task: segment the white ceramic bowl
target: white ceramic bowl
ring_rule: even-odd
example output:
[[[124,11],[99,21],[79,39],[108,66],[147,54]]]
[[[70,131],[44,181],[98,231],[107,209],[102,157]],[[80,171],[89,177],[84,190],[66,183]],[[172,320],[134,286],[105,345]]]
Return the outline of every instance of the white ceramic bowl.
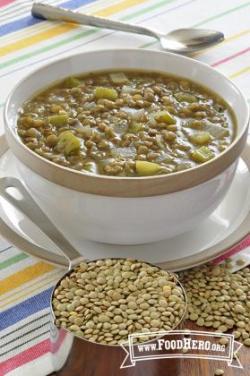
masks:
[[[238,88],[219,72],[202,63],[182,56],[169,53],[137,49],[106,50],[87,52],[66,58],[45,66],[34,72],[20,82],[11,93],[5,107],[5,129],[9,146],[17,158],[22,177],[36,200],[71,241],[85,239],[116,244],[137,244],[153,242],[174,236],[194,228],[216,208],[223,198],[233,179],[238,159],[245,145],[247,133],[249,116],[247,103]],[[16,132],[17,111],[25,100],[38,91],[55,81],[70,75],[109,69],[127,69],[130,68],[164,72],[194,80],[222,96],[234,110],[237,121],[237,136],[228,149],[212,160],[196,168],[164,176],[133,178],[108,177],[79,172],[57,165],[39,156],[26,147],[20,140]]]

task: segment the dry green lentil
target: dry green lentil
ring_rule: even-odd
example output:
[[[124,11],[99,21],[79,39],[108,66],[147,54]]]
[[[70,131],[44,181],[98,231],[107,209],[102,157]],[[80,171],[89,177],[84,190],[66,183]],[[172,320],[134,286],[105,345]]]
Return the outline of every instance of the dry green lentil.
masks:
[[[237,259],[236,261],[236,265],[241,266],[245,265],[246,261],[243,259]]]
[[[228,345],[229,341],[228,338],[224,337],[222,337],[219,339],[219,343],[222,345]]]
[[[214,373],[215,376],[220,376],[224,375],[224,370],[220,369],[216,369]]]
[[[213,326],[217,332],[226,332],[233,329],[233,336],[246,345],[250,336],[250,268],[246,267],[232,274],[227,266],[231,263],[231,259],[223,264],[215,266],[208,264],[186,271],[178,273],[180,280],[186,291],[188,303],[187,318],[196,322],[197,326]]]
[[[54,293],[53,304],[57,325],[67,328],[79,336],[95,342],[115,344],[127,340],[127,336],[133,332],[154,331],[161,329],[169,330],[178,325],[184,314],[186,308],[185,295],[179,286],[175,275],[143,262],[129,259],[110,259],[82,263],[70,272],[58,285]],[[165,296],[163,286],[170,286],[173,294]],[[169,322],[165,323],[166,317],[170,318]],[[66,312],[67,307],[71,312]]]
[[[246,338],[243,343],[245,343],[243,344],[249,347],[250,345],[250,338]]]

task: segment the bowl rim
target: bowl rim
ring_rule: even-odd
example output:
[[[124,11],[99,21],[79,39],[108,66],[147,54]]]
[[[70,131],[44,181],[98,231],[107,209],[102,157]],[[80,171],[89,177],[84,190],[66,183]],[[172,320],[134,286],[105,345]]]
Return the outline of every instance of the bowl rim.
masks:
[[[32,170],[49,180],[55,183],[78,191],[100,195],[122,197],[137,197],[161,195],[166,193],[170,193],[189,188],[202,183],[216,176],[234,162],[243,150],[245,144],[249,122],[250,112],[246,99],[239,87],[227,77],[207,64],[189,57],[177,54],[149,49],[146,50],[137,48],[110,48],[108,49],[98,49],[72,54],[66,57],[56,59],[52,62],[47,63],[27,74],[13,87],[8,96],[4,108],[4,124],[8,143],[11,149],[17,157],[19,159]],[[105,54],[114,52],[148,54],[154,54],[160,56],[167,56],[182,60],[191,62],[197,66],[200,66],[222,77],[237,92],[246,111],[246,120],[240,132],[237,132],[233,141],[228,148],[212,159],[202,164],[189,169],[171,173],[153,176],[131,177],[125,177],[104,175],[74,170],[69,167],[59,165],[41,156],[30,149],[21,141],[16,131],[16,124],[13,128],[9,123],[8,111],[10,107],[12,98],[16,91],[29,77],[40,73],[45,69],[81,56],[88,55]],[[165,181],[166,186],[173,179],[179,181],[174,186],[163,188],[162,183],[154,193],[152,185]],[[135,192],[127,192],[120,187],[127,184],[137,190]],[[68,182],[62,179],[63,174],[72,176]],[[46,165],[52,170],[54,170],[55,177],[50,172],[46,173]],[[149,183],[149,188],[143,189],[142,182]],[[203,177],[198,178],[201,172],[206,170],[211,172],[206,174],[203,173]],[[102,185],[106,181],[105,187],[102,190],[94,185]],[[74,180],[85,180],[83,186]],[[113,190],[110,186],[112,182],[117,183]],[[86,180],[94,180],[92,184],[86,184]],[[213,168],[220,162],[220,168]],[[153,69],[151,70],[157,72],[161,70]],[[228,162],[222,163],[223,158]],[[187,177],[189,182],[184,183]],[[103,69],[99,68],[95,71],[100,71]],[[188,178],[193,174],[193,178]],[[178,183],[183,180],[183,184]],[[139,190],[135,186],[140,186]],[[145,71],[149,69],[141,69]],[[227,158],[231,154],[231,158]]]

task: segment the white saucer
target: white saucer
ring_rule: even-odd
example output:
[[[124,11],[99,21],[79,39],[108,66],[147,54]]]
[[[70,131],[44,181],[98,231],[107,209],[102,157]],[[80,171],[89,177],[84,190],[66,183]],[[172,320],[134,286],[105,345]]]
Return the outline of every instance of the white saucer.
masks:
[[[161,242],[143,245],[129,246],[109,245],[87,241],[79,243],[76,238],[74,245],[83,255],[89,259],[108,257],[131,257],[146,260],[155,263],[160,263],[172,270],[178,270],[190,267],[209,260],[222,253],[226,247],[234,245],[224,241],[231,238],[234,233],[239,232],[238,230],[246,220],[249,215],[250,209],[250,174],[247,166],[243,159],[240,159],[234,180],[226,196],[220,205],[200,226],[189,232]],[[10,206],[8,203],[1,199],[0,204],[0,215],[16,232],[49,250],[57,253],[58,251],[54,245],[26,218]],[[0,157],[0,176],[14,176],[20,179],[15,163],[15,158],[9,150]],[[42,253],[39,258],[43,259]]]

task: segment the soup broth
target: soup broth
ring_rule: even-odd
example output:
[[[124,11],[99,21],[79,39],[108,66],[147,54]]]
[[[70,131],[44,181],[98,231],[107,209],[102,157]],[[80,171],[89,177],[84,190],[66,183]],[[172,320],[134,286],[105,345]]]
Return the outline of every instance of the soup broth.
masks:
[[[232,110],[219,96],[205,88],[189,80],[161,73],[133,71],[106,71],[67,78],[53,85],[25,102],[19,113],[17,127],[17,131],[24,144],[39,155],[57,164],[83,172],[124,177],[135,177],[168,174],[195,167],[216,157],[230,145],[234,137],[236,124]]]

